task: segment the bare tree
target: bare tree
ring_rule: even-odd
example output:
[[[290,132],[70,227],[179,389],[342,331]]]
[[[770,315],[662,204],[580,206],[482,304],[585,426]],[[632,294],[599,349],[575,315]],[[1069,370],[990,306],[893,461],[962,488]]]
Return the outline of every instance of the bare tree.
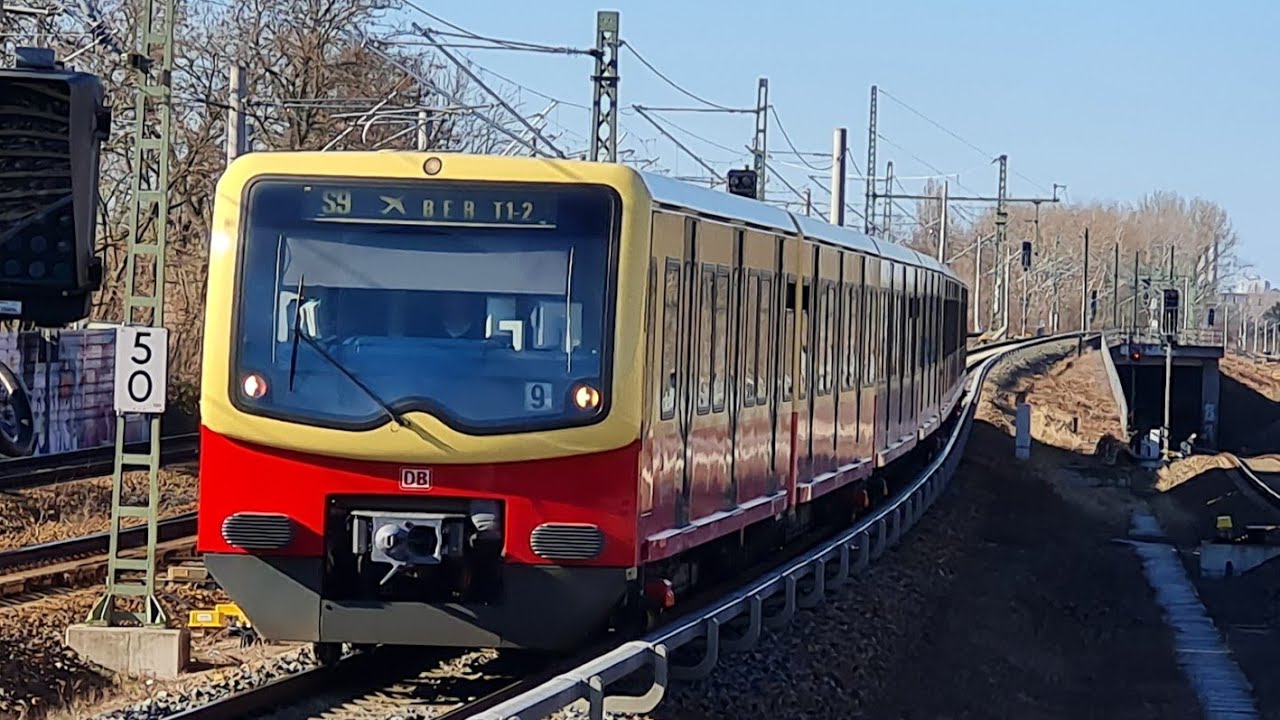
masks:
[[[268,0],[229,4],[207,0],[180,0],[175,34],[165,312],[167,325],[182,331],[171,333],[172,385],[181,400],[193,401],[198,381],[209,233],[216,182],[225,165],[229,67],[239,63],[247,79],[247,112],[257,148],[268,150],[413,149],[417,138],[418,109],[428,108],[432,122],[427,147],[483,152],[496,148],[500,135],[471,111],[488,103],[469,84],[465,75],[390,41],[393,30],[389,16],[400,6],[391,0],[306,0],[290,3]],[[122,313],[130,188],[136,171],[132,160],[134,97],[132,78],[109,46],[131,47],[139,4],[128,0],[103,0],[89,4],[97,20],[60,13],[34,18],[0,14],[0,27],[8,53],[21,44],[52,47],[61,58],[77,53],[73,66],[101,77],[116,119],[114,131],[103,149],[98,237],[105,263],[104,287],[95,301],[93,318],[118,320]],[[150,220],[140,230],[144,237],[154,237],[155,228]],[[467,104],[458,108],[444,98],[446,94]],[[145,287],[155,279],[140,274],[137,281]]]

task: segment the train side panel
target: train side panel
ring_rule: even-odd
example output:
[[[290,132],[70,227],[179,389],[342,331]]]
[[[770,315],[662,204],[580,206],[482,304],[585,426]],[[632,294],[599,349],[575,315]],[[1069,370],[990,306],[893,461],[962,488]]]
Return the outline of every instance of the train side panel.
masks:
[[[778,492],[783,485],[774,463],[776,459],[778,399],[773,375],[777,370],[771,356],[776,352],[775,318],[777,310],[776,274],[781,242],[776,235],[750,230],[741,231],[742,259],[739,323],[740,342],[734,387],[739,401],[735,403],[733,472],[736,482],[736,505],[743,506]]]

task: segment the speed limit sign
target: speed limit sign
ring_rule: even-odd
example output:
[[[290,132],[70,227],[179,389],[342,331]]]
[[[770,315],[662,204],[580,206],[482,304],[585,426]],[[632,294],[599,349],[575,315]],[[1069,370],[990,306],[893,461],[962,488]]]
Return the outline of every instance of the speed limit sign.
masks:
[[[117,329],[116,342],[114,384],[114,408],[117,413],[144,413],[159,414],[165,411],[167,388],[167,329],[138,326],[124,326]]]

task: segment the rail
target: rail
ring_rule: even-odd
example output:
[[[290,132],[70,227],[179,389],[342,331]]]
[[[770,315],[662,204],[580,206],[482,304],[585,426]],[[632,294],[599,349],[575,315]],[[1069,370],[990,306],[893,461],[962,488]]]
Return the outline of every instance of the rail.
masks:
[[[1267,483],[1257,476],[1254,471],[1243,459],[1232,453],[1225,453],[1249,484],[1268,505],[1275,509],[1280,510],[1280,492],[1278,492]]]
[[[717,663],[720,650],[741,651],[754,645],[763,626],[779,627],[788,623],[798,607],[812,608],[824,602],[826,588],[841,585],[898,542],[904,532],[916,523],[947,486],[959,463],[973,423],[983,382],[998,358],[1010,351],[1080,337],[1079,332],[1025,339],[975,363],[978,369],[970,374],[962,420],[955,427],[942,453],[911,483],[886,504],[832,540],[669,627],[652,632],[643,639],[628,642],[540,686],[474,716],[475,720],[508,720],[546,716],[579,701],[587,701],[592,719],[603,717],[604,713],[648,713],[663,699],[670,679],[696,679],[707,676]],[[607,696],[606,687],[645,668],[651,668],[655,680],[647,693],[637,696]],[[702,659],[693,665],[676,665],[669,660],[672,651],[700,639],[706,640]],[[721,632],[731,621],[746,616],[747,630],[734,637],[723,637]],[[764,610],[766,599],[782,594],[782,610],[766,617]],[[833,577],[828,577],[828,565],[839,563]]]
[[[99,474],[109,474],[114,468],[114,445],[41,456],[0,459],[0,492],[18,490],[49,485]],[[161,438],[161,463],[177,462],[196,457],[198,450],[198,432]],[[147,452],[148,443],[130,443],[125,449],[130,452]]]
[[[110,535],[107,531],[88,535],[18,548],[0,552],[0,572],[9,572],[22,568],[85,555],[104,555],[109,552]],[[194,535],[196,530],[196,512],[188,512],[158,522],[157,543]],[[145,545],[147,526],[144,524],[123,529],[120,534],[120,549],[129,549]]]

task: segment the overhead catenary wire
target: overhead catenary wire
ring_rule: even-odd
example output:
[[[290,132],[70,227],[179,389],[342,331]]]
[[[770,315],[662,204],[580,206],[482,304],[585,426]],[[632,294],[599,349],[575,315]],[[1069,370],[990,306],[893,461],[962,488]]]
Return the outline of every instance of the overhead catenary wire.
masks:
[[[878,88],[878,93],[892,100],[907,110],[985,157],[989,159],[995,156],[942,124],[926,115],[901,99],[882,88]],[[1013,173],[1042,191],[1049,191],[1046,187],[1014,169]]]
[[[561,158],[566,158],[565,153],[522,115],[513,108],[494,91],[480,79],[478,75],[464,63],[435,42],[430,29],[418,28],[415,24],[415,29],[419,30],[428,41],[432,42],[443,55],[450,60],[482,89],[490,95],[535,137],[540,140],[553,150]]]
[[[824,172],[830,169],[830,165],[823,169],[816,166],[805,159],[805,155],[799,151],[791,139],[775,107],[770,105],[769,110],[773,117],[784,140],[795,156],[802,164],[815,171]],[[849,155],[846,147],[845,154]]]
[[[653,125],[654,128],[667,137],[679,148],[687,154],[715,177],[719,177],[721,173],[682,143],[663,127],[640,106],[632,106],[639,115]]]
[[[532,52],[539,52],[580,55],[595,55],[595,49],[585,49],[566,46],[557,46],[509,40],[480,35],[427,10],[419,3],[414,0],[402,0],[404,5],[441,24],[450,28],[458,33],[455,37],[462,37],[485,42],[498,46],[490,49],[505,49]]]
[[[660,71],[627,41],[623,39],[619,44],[630,52],[648,69],[670,86],[687,97],[712,108],[727,112],[738,112],[744,110],[740,108],[734,108],[708,100],[688,90]],[[756,109],[751,109],[746,112],[754,113]]]
[[[355,36],[358,43],[404,73],[408,77],[416,80],[424,87],[440,95],[450,102],[458,105],[465,104],[452,93],[438,85],[429,78],[423,77],[400,61],[379,48],[361,33],[356,32]],[[535,145],[528,142],[505,126],[483,113],[473,113],[476,117],[496,131],[526,146],[535,156],[547,154]]]

